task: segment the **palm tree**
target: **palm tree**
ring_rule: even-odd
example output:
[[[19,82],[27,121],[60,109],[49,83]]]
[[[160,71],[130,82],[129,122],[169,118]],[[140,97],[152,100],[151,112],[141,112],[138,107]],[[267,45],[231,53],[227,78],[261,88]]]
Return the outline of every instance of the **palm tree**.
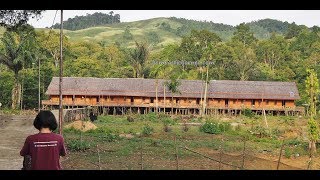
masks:
[[[12,31],[6,31],[1,39],[0,56],[0,63],[6,65],[8,69],[12,70],[14,73],[14,86],[12,90],[12,109],[16,109],[20,106],[21,92],[21,84],[18,78],[19,72],[24,68],[30,67],[34,58],[35,42],[35,32],[33,28],[29,25],[24,25]]]
[[[166,81],[165,83],[165,87],[166,85],[171,93],[171,99],[172,97],[171,106],[171,113],[173,113],[173,94],[177,93],[181,94],[181,93],[178,88],[180,84],[180,81],[177,79],[173,78],[172,77],[170,81]]]
[[[141,43],[135,42],[136,46],[136,48],[131,51],[129,55],[130,55],[130,62],[133,68],[134,72],[134,77],[139,78],[143,78],[144,76],[145,65],[149,55],[149,48],[148,48],[146,43]]]

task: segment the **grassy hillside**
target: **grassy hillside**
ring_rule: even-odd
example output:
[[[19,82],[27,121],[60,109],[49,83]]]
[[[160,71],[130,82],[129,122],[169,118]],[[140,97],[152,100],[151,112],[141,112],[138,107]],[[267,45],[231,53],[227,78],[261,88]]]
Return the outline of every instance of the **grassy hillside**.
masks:
[[[170,24],[171,28],[176,29],[183,25],[166,18],[156,18],[154,19],[150,19],[141,21],[129,22],[115,24],[89,28],[75,31],[66,31],[65,34],[69,37],[71,41],[94,41],[99,42],[103,41],[107,44],[114,43],[118,42],[127,46],[133,46],[135,40],[140,41],[148,41],[146,34],[153,32],[157,34],[159,38],[159,42],[154,45],[160,47],[163,45],[169,44],[180,41],[181,37],[177,36],[174,32],[167,31],[163,29],[161,29],[160,24],[164,22]],[[123,39],[123,33],[128,26],[130,32],[133,36],[133,40]]]
[[[129,22],[125,22],[113,24],[107,24],[103,26],[92,27],[84,29],[72,31],[70,30],[65,30],[64,32],[71,41],[80,41],[101,42],[105,44],[117,43],[127,47],[133,47],[135,41],[146,41],[153,45],[154,49],[158,49],[168,44],[179,43],[182,37],[189,34],[194,29],[198,30],[205,29],[215,33],[220,36],[223,41],[230,40],[235,30],[234,26],[224,24],[205,21],[198,21],[172,17],[168,18],[159,17],[151,19]],[[272,32],[275,32],[281,34],[285,34],[288,29],[289,23],[270,19],[264,19],[247,23],[258,39],[262,39],[269,38]],[[126,38],[125,34],[126,29],[129,33],[130,38]]]

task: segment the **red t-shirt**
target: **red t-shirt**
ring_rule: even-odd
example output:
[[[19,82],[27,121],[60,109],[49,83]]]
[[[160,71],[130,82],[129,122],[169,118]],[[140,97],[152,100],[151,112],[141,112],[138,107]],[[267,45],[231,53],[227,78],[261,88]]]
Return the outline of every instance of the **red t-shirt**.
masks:
[[[20,153],[21,156],[30,155],[31,157],[31,169],[34,170],[60,170],[61,168],[59,158],[60,160],[60,156],[65,156],[66,154],[66,150],[64,144],[64,140],[62,136],[54,133],[40,133],[32,135],[31,135],[27,137],[24,145]]]

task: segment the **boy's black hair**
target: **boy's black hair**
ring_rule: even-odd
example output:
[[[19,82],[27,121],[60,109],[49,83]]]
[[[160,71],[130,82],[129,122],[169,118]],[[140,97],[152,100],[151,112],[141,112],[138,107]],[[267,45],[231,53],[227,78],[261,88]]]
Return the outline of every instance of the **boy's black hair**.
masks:
[[[51,111],[45,110],[43,110],[39,112],[35,119],[33,123],[34,127],[39,130],[42,128],[48,128],[52,131],[56,130],[58,125],[55,117]]]

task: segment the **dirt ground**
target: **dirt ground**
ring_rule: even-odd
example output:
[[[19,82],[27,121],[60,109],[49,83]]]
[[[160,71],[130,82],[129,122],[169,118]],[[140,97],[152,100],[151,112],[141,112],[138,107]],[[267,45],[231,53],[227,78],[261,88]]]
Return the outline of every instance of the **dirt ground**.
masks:
[[[107,162],[102,160],[100,165],[102,170],[141,170],[141,158],[138,152],[137,153],[127,157],[115,157],[111,159]],[[219,163],[197,155],[185,158],[179,158],[179,170],[219,170]],[[62,163],[65,170],[66,169],[76,169],[81,170],[85,169],[92,170],[99,170],[98,162],[94,162],[88,158],[88,154],[81,152],[83,153],[72,153],[69,158],[69,159]],[[143,169],[148,170],[174,170],[177,168],[175,159],[173,156],[170,160],[159,157],[151,156],[146,153],[143,156]],[[244,169],[253,170],[276,170],[277,166],[277,161],[260,157],[248,155],[245,158]],[[241,167],[243,158],[241,154],[223,154],[221,160],[226,163]],[[302,170],[304,167],[294,163],[298,162],[293,160],[291,161],[286,159],[285,163],[280,163],[279,170]],[[219,158],[219,152],[202,148],[200,148],[196,150],[218,160]],[[236,170],[239,168],[232,167],[225,165],[221,164],[220,169],[223,170]]]
[[[35,116],[8,116],[0,115],[0,170],[17,170],[21,169],[22,165],[23,158],[21,157],[19,153],[27,136],[36,133],[37,131],[32,124]]]

